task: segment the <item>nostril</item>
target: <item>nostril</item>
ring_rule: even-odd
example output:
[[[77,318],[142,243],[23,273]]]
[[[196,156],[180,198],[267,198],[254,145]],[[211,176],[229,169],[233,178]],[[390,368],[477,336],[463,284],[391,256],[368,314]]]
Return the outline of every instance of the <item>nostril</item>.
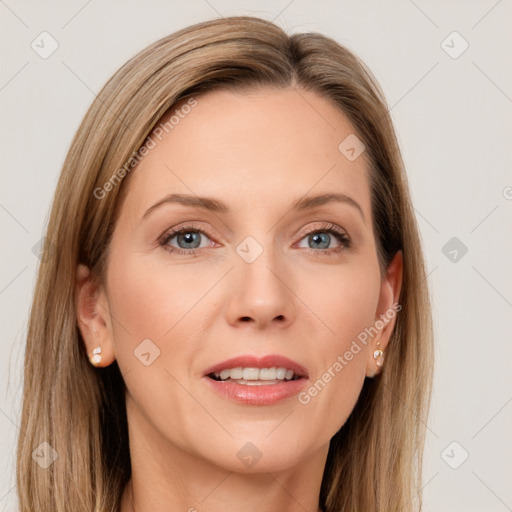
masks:
[[[247,322],[251,320],[251,318],[246,316],[245,316],[241,318],[242,321]]]

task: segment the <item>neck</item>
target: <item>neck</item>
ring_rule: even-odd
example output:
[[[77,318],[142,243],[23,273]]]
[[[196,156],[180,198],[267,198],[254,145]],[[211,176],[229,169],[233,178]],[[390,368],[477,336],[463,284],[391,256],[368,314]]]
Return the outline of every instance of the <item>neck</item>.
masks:
[[[148,508],[142,508],[142,506],[133,495],[133,490],[132,479],[128,484],[123,495],[120,507],[120,512],[142,512]],[[313,508],[306,508],[295,501],[293,506],[291,505],[284,510],[288,511],[297,510],[297,507],[304,511],[309,511],[324,512],[320,507]],[[201,510],[205,510],[204,505],[200,508],[188,507],[187,509],[179,508],[177,505],[173,510],[185,510],[188,512],[198,512]],[[217,509],[208,508],[209,511],[216,510],[226,510],[226,504],[225,503],[218,505],[221,507]],[[247,509],[251,511],[251,508]]]
[[[210,488],[189,480],[185,481],[177,475],[167,489],[163,489],[161,485],[151,486],[135,472],[126,486],[121,499],[120,512],[151,512],[176,511],[199,512],[206,510],[213,512],[233,512],[241,510],[264,512],[295,512],[299,510],[306,512],[322,512],[318,504],[320,486],[316,484],[313,492],[311,482],[283,478],[278,473],[251,474],[251,479],[247,476],[230,472],[224,472],[224,476],[218,479],[215,486],[209,481]],[[196,494],[193,489],[201,488],[201,494]]]
[[[119,512],[163,512],[176,511],[199,512],[237,512],[241,510],[264,512],[297,512],[317,512],[322,479],[328,452],[329,444],[321,446],[300,458],[296,458],[286,464],[279,458],[261,458],[250,472],[242,467],[237,457],[225,457],[219,464],[190,447],[172,442],[147,421],[144,416],[128,406],[129,439],[131,466],[131,477],[123,493]],[[270,453],[274,445],[269,440],[267,446],[260,445],[262,452]],[[242,446],[245,440],[239,439],[231,442]],[[228,444],[226,450],[231,451]]]

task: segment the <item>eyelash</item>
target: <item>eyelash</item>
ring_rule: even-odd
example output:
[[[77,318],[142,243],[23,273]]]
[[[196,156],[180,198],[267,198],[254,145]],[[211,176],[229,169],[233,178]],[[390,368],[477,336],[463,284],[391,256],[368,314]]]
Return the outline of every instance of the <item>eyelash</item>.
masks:
[[[308,236],[319,233],[327,233],[336,237],[341,244],[341,246],[328,249],[301,248],[305,252],[316,256],[327,255],[334,255],[351,248],[351,240],[349,236],[334,224],[328,223],[323,223],[322,225],[310,231],[303,234],[299,241]],[[192,256],[197,256],[199,252],[207,247],[191,249],[183,249],[167,245],[169,241],[177,235],[189,232],[194,232],[203,234],[212,239],[207,230],[188,224],[172,228],[160,237],[158,244],[167,250],[172,253],[182,254]]]

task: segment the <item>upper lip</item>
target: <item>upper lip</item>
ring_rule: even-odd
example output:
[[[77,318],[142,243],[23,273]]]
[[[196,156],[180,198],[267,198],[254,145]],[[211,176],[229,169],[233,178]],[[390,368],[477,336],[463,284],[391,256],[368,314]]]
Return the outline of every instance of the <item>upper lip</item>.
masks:
[[[265,356],[243,355],[232,358],[216,364],[205,370],[204,375],[207,376],[211,374],[220,372],[225,369],[230,369],[239,367],[248,368],[264,368],[283,367],[294,371],[294,374],[298,377],[308,378],[308,371],[300,364],[284,356],[271,354]]]

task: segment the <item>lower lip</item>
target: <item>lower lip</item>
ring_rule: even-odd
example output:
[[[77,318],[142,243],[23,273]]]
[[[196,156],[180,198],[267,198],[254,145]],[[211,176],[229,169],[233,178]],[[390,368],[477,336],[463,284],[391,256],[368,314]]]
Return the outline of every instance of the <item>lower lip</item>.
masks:
[[[206,382],[218,393],[234,401],[248,405],[271,405],[290,397],[297,395],[305,385],[307,378],[302,378],[283,382],[275,384],[263,385],[253,385],[239,384],[229,381],[216,381],[205,375]]]

